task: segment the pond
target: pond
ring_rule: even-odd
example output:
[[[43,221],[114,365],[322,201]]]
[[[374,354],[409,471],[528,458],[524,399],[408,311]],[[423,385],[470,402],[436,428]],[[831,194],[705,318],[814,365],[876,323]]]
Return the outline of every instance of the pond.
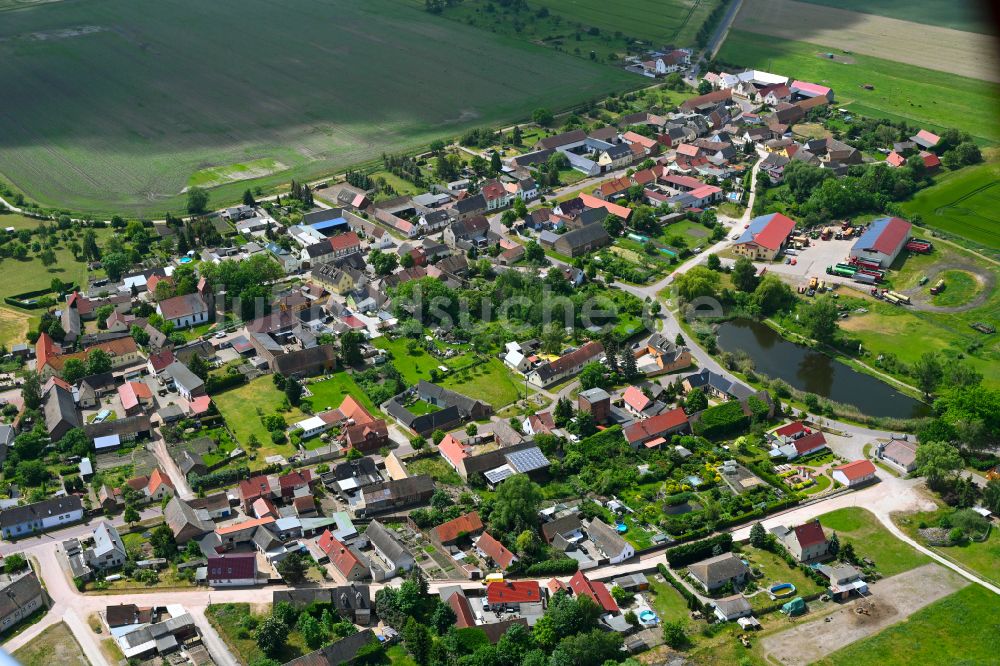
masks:
[[[860,372],[824,354],[786,340],[765,324],[749,320],[736,319],[722,323],[718,329],[718,344],[721,349],[731,352],[744,350],[753,361],[757,372],[773,378],[780,378],[796,389],[814,394],[841,403],[853,405],[866,414],[877,417],[910,418],[926,416],[931,412],[928,405],[901,393],[874,377]]]

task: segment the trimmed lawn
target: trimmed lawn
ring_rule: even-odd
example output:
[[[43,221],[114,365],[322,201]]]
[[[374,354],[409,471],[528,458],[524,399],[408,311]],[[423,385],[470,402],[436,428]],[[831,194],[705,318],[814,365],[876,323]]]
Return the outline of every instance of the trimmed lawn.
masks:
[[[855,64],[849,65],[817,57],[817,53],[829,49],[802,41],[795,41],[733,29],[729,34],[718,56],[720,62],[762,69],[829,86],[835,90],[838,104],[848,104],[849,109],[865,115],[872,109],[880,116],[891,115],[932,130],[953,127],[965,130],[984,143],[996,143],[1000,138],[1000,128],[995,115],[1000,87],[981,81],[865,55],[851,54]],[[866,84],[873,85],[873,90],[863,89]]]
[[[374,414],[378,412],[377,408],[368,396],[356,382],[351,374],[341,370],[330,378],[308,383],[307,387],[313,396],[307,399],[315,412],[324,411],[331,408],[338,408],[345,397],[349,395],[353,397],[367,409]]]
[[[407,471],[413,476],[425,474],[430,476],[439,484],[455,486],[463,486],[464,483],[458,473],[439,455],[408,461],[405,464]]]
[[[688,612],[687,603],[682,595],[668,583],[655,580],[655,573],[647,576],[650,586],[648,593],[652,600],[653,607],[661,619],[661,622],[688,618]]]
[[[439,359],[418,346],[411,354],[407,348],[408,338],[401,338],[391,339],[384,336],[375,339],[373,344],[378,348],[388,350],[392,355],[394,364],[407,384],[416,385],[420,380],[431,381],[431,371],[443,366],[452,369],[464,367],[473,362],[470,356],[464,354],[447,359]]]
[[[825,474],[823,474],[815,478],[816,483],[812,486],[803,490],[804,494],[810,495],[819,493],[827,489],[831,486],[832,482],[831,478]]]
[[[448,375],[440,384],[444,387],[489,403],[496,410],[517,400],[524,395],[524,386],[514,378],[503,362],[496,358],[491,358],[486,362],[464,370],[456,371]]]
[[[968,586],[919,610],[903,622],[892,626],[878,634],[852,644],[815,663],[814,666],[848,666],[910,664],[995,664],[1000,648],[1000,605],[993,593],[978,585]]]
[[[21,666],[48,666],[53,663],[61,666],[89,666],[89,662],[75,638],[65,623],[60,622],[46,629],[28,644],[17,650],[12,655]]]
[[[250,435],[254,433],[262,446],[256,451],[249,451],[250,455],[256,453],[256,460],[251,462],[251,467],[262,467],[266,456],[278,454],[288,456],[295,451],[291,444],[272,445],[271,436],[261,421],[261,415],[280,414],[287,426],[307,417],[302,411],[293,407],[289,412],[276,412],[285,400],[285,395],[274,386],[271,376],[267,375],[256,379],[243,386],[212,396],[214,402],[240,444],[245,446]]]
[[[866,510],[858,507],[847,507],[819,516],[819,521],[828,532],[833,531],[837,532],[842,544],[848,541],[852,542],[858,556],[872,560],[879,571],[886,578],[915,568],[931,561],[928,557],[916,551],[897,539],[880,524],[875,516]]]
[[[750,561],[753,568],[758,569],[764,574],[762,578],[756,580],[758,587],[765,590],[776,583],[792,583],[796,588],[796,596],[805,596],[822,591],[822,587],[810,579],[797,567],[791,567],[780,557],[771,552],[749,547],[745,547],[741,555]],[[757,609],[774,605],[779,600],[773,600],[765,591],[754,595],[749,600],[752,606]]]

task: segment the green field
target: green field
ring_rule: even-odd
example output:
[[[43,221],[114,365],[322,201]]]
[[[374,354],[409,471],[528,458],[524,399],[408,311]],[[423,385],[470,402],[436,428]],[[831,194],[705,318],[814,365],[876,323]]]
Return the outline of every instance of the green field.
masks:
[[[524,383],[516,380],[503,362],[496,358],[492,358],[471,368],[450,373],[440,384],[444,387],[489,403],[496,410],[517,400],[525,394]]]
[[[693,45],[694,37],[701,25],[720,0],[631,0],[626,3],[620,3],[611,10],[606,0],[533,0],[531,7],[547,7],[552,14],[561,16],[568,21],[577,22],[586,26],[595,26],[604,31],[619,32],[631,37],[648,41],[654,46],[662,46],[671,43],[681,46]]]
[[[919,553],[895,537],[882,526],[874,515],[864,509],[856,507],[847,507],[819,516],[820,524],[829,532],[833,531],[837,532],[842,544],[847,540],[852,543],[858,556],[871,559],[883,577],[889,577],[915,568],[931,561],[927,556]]]
[[[854,64],[845,64],[818,57],[817,52],[825,48],[805,42],[788,40],[733,29],[718,54],[719,61],[749,68],[763,69],[829,86],[833,89],[838,103],[853,111],[864,115],[889,117],[933,129],[953,127],[967,131],[983,143],[1000,143],[1000,123],[998,119],[1000,107],[1000,86],[993,84],[873,57],[853,54]],[[873,90],[862,89],[865,84],[874,86]]]
[[[347,395],[352,396],[373,414],[377,413],[377,408],[368,396],[355,381],[352,375],[345,372],[338,372],[330,378],[308,384],[308,390],[314,395],[308,399],[315,412],[325,411],[329,408],[338,408]]]
[[[947,3],[936,0],[799,0],[806,3],[826,6],[930,25],[977,33],[991,34],[990,21],[984,10],[986,4],[968,0],[951,0]]]
[[[949,307],[964,305],[973,299],[979,292],[981,288],[975,277],[971,273],[961,270],[948,270],[938,275],[938,279],[943,279],[946,285],[945,290],[931,297],[933,305]]]
[[[526,118],[537,107],[561,108],[641,83],[628,73],[520,40],[445,20],[397,0],[295,0],[275,4],[264,0],[160,3],[149,0],[94,0],[45,4],[5,14],[0,29],[0,78],[9,92],[0,108],[0,173],[35,200],[84,212],[155,216],[183,209],[183,188],[192,180],[238,175],[246,165],[287,164],[287,171],[221,186],[211,194],[215,205],[235,201],[249,184],[270,187],[293,178],[306,179],[463,132],[466,128]]]
[[[978,585],[968,586],[919,610],[904,621],[888,628],[876,635],[852,644],[815,663],[821,666],[862,666],[869,665],[890,666],[898,664],[995,664],[1000,648],[1000,608],[995,594]]]
[[[60,622],[47,628],[27,644],[13,653],[13,657],[23,666],[47,666],[53,663],[58,663],[62,666],[87,666],[89,662],[72,633],[64,622]]]
[[[389,339],[386,335],[375,339],[373,343],[375,347],[389,351],[392,355],[394,365],[408,384],[414,385],[421,380],[431,381],[431,371],[438,369],[442,366],[453,369],[466,367],[475,361],[469,356],[464,354],[447,359],[439,359],[418,346],[411,354],[407,348],[408,340],[404,338]]]
[[[910,201],[903,204],[903,210],[910,216],[919,215],[926,226],[963,237],[994,250],[1000,250],[1000,175],[1000,163],[995,161],[943,174],[935,178],[935,185],[920,191]]]
[[[257,460],[251,462],[251,467],[262,467],[266,456],[278,454],[287,456],[295,452],[292,444],[274,445],[269,433],[262,423],[258,409],[265,415],[274,414],[284,401],[286,395],[274,386],[271,376],[267,375],[256,379],[245,385],[212,396],[213,401],[229,427],[241,445],[246,445],[250,434],[256,435],[262,446],[256,451]],[[301,420],[307,416],[300,410],[293,407],[290,411],[279,413],[288,425]]]

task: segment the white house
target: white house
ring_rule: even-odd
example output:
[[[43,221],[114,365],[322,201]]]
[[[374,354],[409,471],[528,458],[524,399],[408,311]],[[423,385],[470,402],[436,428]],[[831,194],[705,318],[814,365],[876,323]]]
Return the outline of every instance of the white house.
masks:
[[[180,329],[198,325],[208,321],[210,313],[209,305],[200,293],[192,293],[163,300],[157,304],[156,312],[173,325],[175,329]]]
[[[85,551],[84,556],[87,564],[93,569],[111,569],[123,566],[127,558],[127,553],[123,542],[116,528],[108,522],[101,522],[93,533],[94,545]]]
[[[392,532],[377,521],[372,521],[365,532],[379,560],[389,568],[383,572],[379,572],[375,562],[372,562],[373,579],[378,573],[378,581],[390,578],[398,573],[411,570],[415,565],[415,558],[395,536]]]
[[[13,507],[0,512],[0,535],[6,539],[15,539],[39,532],[42,532],[81,520],[84,514],[81,499],[74,495],[43,500],[32,504]]]
[[[618,564],[635,556],[634,547],[623,539],[613,528],[596,517],[586,525],[586,531],[589,538],[610,564]]]
[[[858,460],[834,468],[831,475],[834,480],[847,487],[856,487],[872,481],[876,478],[876,467],[870,460]]]
[[[256,554],[252,552],[246,553],[227,553],[207,558],[207,583],[214,587],[247,586],[257,584]]]

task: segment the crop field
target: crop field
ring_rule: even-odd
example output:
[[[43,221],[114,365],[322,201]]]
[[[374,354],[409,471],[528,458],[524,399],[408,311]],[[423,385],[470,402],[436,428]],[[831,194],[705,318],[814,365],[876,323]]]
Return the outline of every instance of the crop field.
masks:
[[[729,34],[718,56],[719,61],[747,67],[763,69],[829,86],[834,90],[837,102],[859,113],[902,120],[931,129],[953,127],[967,131],[982,143],[1000,143],[1000,86],[866,55],[853,55],[851,65],[819,57],[823,47],[800,41],[794,41],[733,29]],[[863,85],[872,85],[874,90],[864,90]]]
[[[945,664],[987,664],[996,662],[996,656],[1000,649],[1000,633],[996,630],[1000,622],[1000,608],[993,593],[979,585],[968,586],[917,611],[903,622],[893,625],[876,635],[852,644],[815,663],[824,666],[848,665]]]
[[[701,25],[720,0],[634,0],[616,5],[612,11],[606,0],[536,0],[530,4],[536,7],[546,7],[553,14],[561,16],[567,21],[595,27],[612,32],[620,32],[628,36],[648,41],[655,46],[675,43],[680,46],[692,45],[694,37]]]
[[[922,67],[995,82],[1000,80],[993,36],[967,32],[792,0],[746,0],[734,24],[736,28],[820,45],[837,50],[837,55],[859,53]],[[852,59],[849,54],[844,60]]]
[[[269,187],[293,178],[304,179],[377,159],[381,153],[411,150],[436,138],[455,136],[471,127],[522,119],[541,106],[557,109],[638,85],[635,75],[523,41],[444,20],[398,0],[296,0],[277,4],[260,0],[158,3],[147,0],[93,0],[44,4],[5,13],[0,28],[0,76],[8,93],[0,110],[0,173],[34,200],[88,213],[120,213],[155,217],[184,208],[183,189],[193,181],[212,183],[287,165],[285,171],[221,185],[211,192],[215,205],[237,200],[247,185]]]
[[[993,250],[1000,250],[1000,162],[993,162],[952,172],[936,177],[936,184],[917,193],[912,200],[903,204],[904,211],[910,216],[919,215],[927,226],[966,238]]]
[[[940,26],[958,30],[986,34],[990,33],[990,19],[984,11],[986,4],[975,0],[951,0],[947,3],[936,0],[802,0],[803,2],[898,19],[933,26]]]

